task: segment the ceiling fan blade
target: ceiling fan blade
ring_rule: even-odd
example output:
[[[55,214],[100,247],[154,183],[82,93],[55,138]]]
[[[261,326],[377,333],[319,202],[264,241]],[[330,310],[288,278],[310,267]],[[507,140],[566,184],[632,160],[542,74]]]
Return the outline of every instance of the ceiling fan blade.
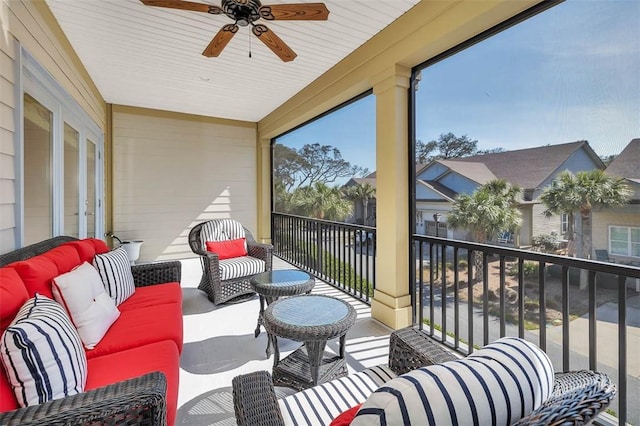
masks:
[[[262,6],[259,11],[262,18],[268,20],[328,20],[329,11],[323,3],[301,3],[299,4],[288,4],[266,5]]]
[[[272,31],[268,29],[265,25],[259,24],[253,26],[252,31],[257,37],[279,57],[285,62],[293,61],[297,56],[295,52]]]
[[[224,13],[220,7],[212,5],[206,4],[187,1],[177,0],[139,0],[144,4],[148,6],[164,7],[178,9],[195,11],[208,13],[213,14],[220,14]]]
[[[202,53],[203,56],[210,57],[217,57],[222,51],[233,37],[239,28],[236,24],[227,24],[217,33],[209,44]]]

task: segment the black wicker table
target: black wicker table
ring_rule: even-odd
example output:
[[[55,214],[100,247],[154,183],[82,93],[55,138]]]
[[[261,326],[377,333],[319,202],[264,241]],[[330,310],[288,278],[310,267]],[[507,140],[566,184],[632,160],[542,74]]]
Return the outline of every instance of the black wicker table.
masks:
[[[273,371],[273,383],[277,386],[284,386],[301,390],[347,375],[347,368],[344,356],[344,350],[346,333],[354,325],[357,315],[355,309],[346,302],[333,297],[321,295],[299,295],[277,300],[268,306],[264,313],[264,324],[270,336],[275,351]],[[285,358],[280,360],[277,336],[305,343],[301,347]],[[340,338],[339,355],[324,351],[327,341],[336,337]]]
[[[260,300],[260,309],[254,336],[257,338],[261,331],[260,326],[263,325],[263,316],[266,302],[267,306],[279,298],[285,296],[292,296],[310,292],[313,288],[315,284],[315,279],[311,276],[303,271],[292,269],[280,270],[268,271],[255,275],[250,281],[252,288],[259,294]],[[271,354],[271,339],[269,337],[266,352],[267,359]]]

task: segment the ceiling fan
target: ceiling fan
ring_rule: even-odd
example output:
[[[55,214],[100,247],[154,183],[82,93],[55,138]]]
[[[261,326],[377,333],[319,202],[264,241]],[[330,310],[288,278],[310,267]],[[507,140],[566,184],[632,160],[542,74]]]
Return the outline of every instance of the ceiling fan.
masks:
[[[324,3],[306,3],[262,5],[259,0],[221,0],[221,6],[178,0],[139,0],[145,5],[203,12],[216,15],[223,14],[236,21],[232,24],[227,24],[222,27],[202,53],[205,57],[217,57],[237,32],[240,26],[246,26],[251,25],[253,34],[259,38],[263,43],[285,62],[292,61],[297,55],[292,49],[264,24],[255,22],[261,19],[268,20],[327,20],[329,12]]]

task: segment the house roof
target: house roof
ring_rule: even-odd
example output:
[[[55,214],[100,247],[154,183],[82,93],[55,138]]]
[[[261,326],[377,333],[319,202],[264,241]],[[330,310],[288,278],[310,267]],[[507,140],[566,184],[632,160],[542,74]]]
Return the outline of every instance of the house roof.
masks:
[[[623,150],[609,165],[606,169],[606,173],[615,176],[624,177],[637,183],[640,178],[640,138],[634,138]]]
[[[481,185],[482,185],[492,180],[496,179],[496,175],[482,162],[464,162],[464,163],[454,160],[437,160],[438,163],[442,164],[451,170],[474,181]]]
[[[587,141],[576,141],[576,142],[503,152],[465,157],[447,161],[458,163],[482,163],[499,179],[503,179],[513,184],[517,184],[524,189],[533,189],[538,187],[574,153],[583,147],[596,161],[601,161],[597,155],[591,148]],[[467,172],[462,174],[467,176]]]
[[[449,201],[453,201],[458,194],[454,191],[447,187],[436,181],[431,181],[417,180],[418,184],[421,184],[441,195],[445,199]]]

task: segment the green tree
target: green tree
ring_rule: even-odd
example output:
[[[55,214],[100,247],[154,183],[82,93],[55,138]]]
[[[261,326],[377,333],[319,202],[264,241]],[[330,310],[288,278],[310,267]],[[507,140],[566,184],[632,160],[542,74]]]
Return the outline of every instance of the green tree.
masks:
[[[591,213],[594,207],[600,207],[605,208],[623,205],[629,201],[632,193],[631,189],[625,182],[624,178],[609,176],[601,170],[579,171],[575,175],[566,169],[543,191],[540,197],[546,208],[544,214],[548,217],[554,214],[567,213],[569,226],[568,239],[574,240],[574,222],[577,214],[579,227],[577,249],[577,256],[583,258],[590,257],[592,250],[592,243],[591,239],[592,231]]]
[[[361,184],[359,183],[354,186],[348,187],[346,191],[346,197],[356,202],[361,202],[363,207],[363,213],[362,222],[364,225],[368,225],[367,222],[368,206],[369,200],[375,197],[376,188],[369,183]]]
[[[473,241],[485,244],[502,231],[515,231],[521,224],[521,213],[517,207],[517,198],[521,192],[519,187],[511,184],[504,180],[497,179],[489,182],[475,190],[472,194],[461,194],[455,200],[451,211],[447,216],[448,225],[455,229],[468,229],[471,233]],[[482,254],[475,251],[474,262],[476,273],[475,277],[476,281],[481,277],[482,266]]]
[[[317,182],[313,185],[299,188],[293,192],[292,203],[296,209],[296,213],[314,218],[339,221],[343,221],[351,212],[352,206],[349,200],[345,198],[343,194],[337,186],[331,187],[321,182]]]

